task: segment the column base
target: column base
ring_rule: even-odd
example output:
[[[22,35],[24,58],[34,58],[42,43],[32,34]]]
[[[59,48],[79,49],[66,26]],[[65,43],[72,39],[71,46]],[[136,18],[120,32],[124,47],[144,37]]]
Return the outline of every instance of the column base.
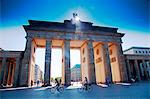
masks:
[[[20,85],[17,87],[30,87],[27,85]]]
[[[71,85],[72,84],[62,84],[67,87]]]
[[[42,86],[42,87],[53,86],[50,84],[45,84],[43,85]]]

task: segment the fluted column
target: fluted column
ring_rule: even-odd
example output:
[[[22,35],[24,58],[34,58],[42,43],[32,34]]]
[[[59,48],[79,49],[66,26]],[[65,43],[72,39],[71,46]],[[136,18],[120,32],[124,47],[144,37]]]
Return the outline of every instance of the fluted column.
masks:
[[[129,60],[126,61],[128,73],[128,79],[129,81],[132,77],[130,65]]]
[[[12,65],[11,78],[10,77],[11,81],[11,85],[13,86],[13,82],[14,78],[13,80],[14,75],[15,65],[14,60],[12,64]]]
[[[141,80],[139,68],[137,60],[134,60],[134,65],[136,72],[137,79],[140,81]]]
[[[44,79],[44,84],[45,86],[50,85],[50,78],[51,74],[50,76],[51,66],[51,51],[52,41],[49,39],[46,40],[46,45],[45,58],[45,66]]]
[[[105,75],[108,83],[112,82],[112,79],[111,66],[109,54],[109,48],[107,43],[104,43],[102,47],[103,47],[103,53],[104,57],[103,55],[104,59],[104,63]]]
[[[0,87],[3,82],[4,74],[4,69],[6,65],[6,59],[7,58],[3,57],[2,62],[2,67],[0,73]]]
[[[27,40],[26,45],[26,46],[23,59],[22,62],[21,71],[20,82],[20,86],[29,86],[30,84],[30,71],[31,63],[32,49],[32,38],[30,37],[26,37]]]
[[[19,67],[20,59],[18,58],[16,58],[16,64],[14,72],[13,81],[13,86],[16,87],[17,87],[19,75]]]
[[[70,40],[66,40],[64,41],[63,50],[63,67],[62,71],[63,69],[62,73],[63,75],[62,74],[62,79],[63,83],[67,86],[71,84],[71,76],[70,63]]]
[[[145,60],[142,60],[142,65],[143,63],[144,69],[143,67],[146,77],[147,78],[148,78],[148,74],[146,66],[146,64]]]
[[[126,64],[125,66],[125,61],[122,48],[121,44],[119,44],[121,43],[117,44],[117,48],[118,58],[119,65],[121,77],[121,81],[124,81],[122,82],[127,81],[128,81],[127,73]]]
[[[89,81],[92,83],[96,83],[96,78],[95,69],[94,56],[93,45],[92,41],[88,41],[87,45],[88,51],[88,56],[89,54],[88,59],[89,57],[88,62],[88,72],[89,74],[88,73],[89,77]]]
[[[5,67],[5,78],[3,82],[4,85],[7,85],[8,74],[8,70],[10,65],[10,62],[7,62],[7,65]]]
[[[11,60],[10,64],[8,74],[7,84],[10,85],[11,85],[11,79],[13,67],[13,62]]]

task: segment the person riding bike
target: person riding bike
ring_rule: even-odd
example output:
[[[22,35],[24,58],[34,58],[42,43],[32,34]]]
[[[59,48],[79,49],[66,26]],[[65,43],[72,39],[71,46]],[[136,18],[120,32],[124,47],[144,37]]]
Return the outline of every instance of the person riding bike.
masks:
[[[64,91],[64,87],[62,85],[61,87],[61,82],[59,82],[56,78],[55,81],[55,86],[50,89],[50,91],[53,95],[56,91],[56,90],[61,93]]]
[[[55,82],[57,90],[58,90],[58,88],[60,85],[59,81],[56,79],[55,78]]]
[[[89,84],[88,85],[88,80],[86,76],[84,82],[85,90],[87,90],[87,88]]]

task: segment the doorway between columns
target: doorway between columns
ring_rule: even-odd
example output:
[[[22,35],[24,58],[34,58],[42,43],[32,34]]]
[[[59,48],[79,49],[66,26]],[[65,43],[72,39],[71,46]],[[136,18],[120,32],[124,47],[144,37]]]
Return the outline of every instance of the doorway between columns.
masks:
[[[62,48],[52,48],[51,59],[51,72],[50,70],[51,76],[51,80],[52,84],[54,83],[54,79],[57,78],[58,80],[61,79],[62,75],[62,56],[63,58],[62,53]],[[44,81],[44,77],[45,65],[45,48],[37,48],[35,54],[35,64],[38,65],[38,69],[39,67],[42,72],[42,78],[38,77],[35,73],[34,78],[34,85],[37,85],[37,82],[40,81],[40,85],[42,85]],[[74,67],[72,66],[79,65],[80,65],[80,49],[77,49],[73,48],[75,49],[70,49],[70,69]],[[78,78],[76,81],[80,81],[81,79],[80,77],[80,80],[78,76]],[[79,76],[81,76],[81,75],[82,74],[78,75]],[[81,72],[80,70],[79,72]]]

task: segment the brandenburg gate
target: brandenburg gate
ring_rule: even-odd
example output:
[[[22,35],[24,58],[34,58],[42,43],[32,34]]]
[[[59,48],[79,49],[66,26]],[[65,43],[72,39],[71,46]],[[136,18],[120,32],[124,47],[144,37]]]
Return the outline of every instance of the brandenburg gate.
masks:
[[[52,48],[62,48],[62,83],[66,85],[70,85],[71,81],[70,59],[70,49],[75,48],[80,49],[81,57],[80,56],[81,62],[81,74],[82,80],[83,82],[86,76],[91,83],[122,82],[127,81],[127,76],[125,62],[122,49],[122,42],[121,38],[125,35],[117,32],[118,28],[104,27],[91,25],[94,23],[89,22],[85,22],[81,21],[73,22],[73,20],[66,20],[65,19],[63,23],[57,22],[51,22],[43,21],[29,20],[29,25],[25,25],[23,26],[26,32],[26,45],[24,55],[22,62],[20,82],[20,86],[29,86],[31,85],[32,75],[32,68],[35,64],[35,52],[37,48],[45,48],[45,63],[44,80],[44,84],[46,85],[50,85],[50,81],[51,75],[50,76],[51,66],[51,52]]]

